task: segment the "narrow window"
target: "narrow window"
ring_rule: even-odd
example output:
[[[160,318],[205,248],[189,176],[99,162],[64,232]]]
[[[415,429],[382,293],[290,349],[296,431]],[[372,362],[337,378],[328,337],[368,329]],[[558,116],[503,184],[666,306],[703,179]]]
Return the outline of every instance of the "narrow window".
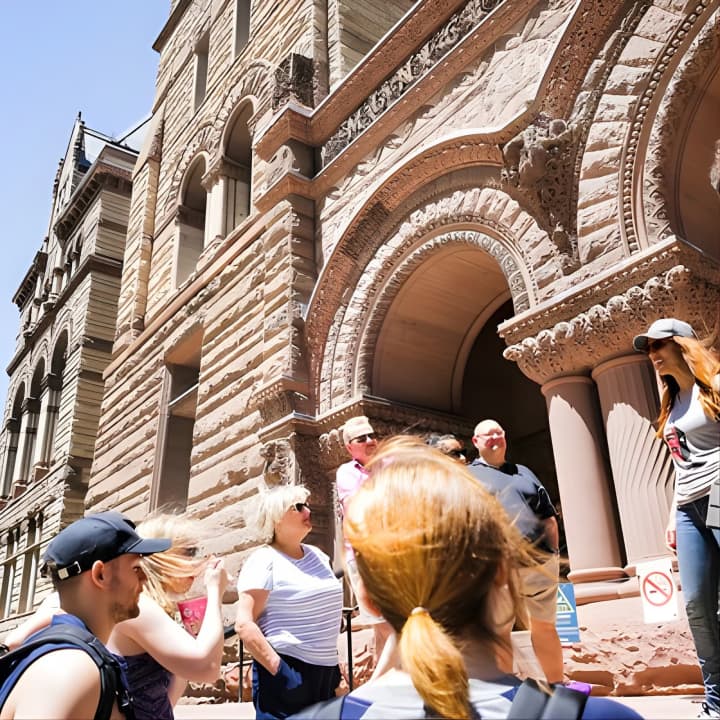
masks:
[[[195,270],[199,258],[204,248],[207,211],[207,193],[202,184],[202,178],[206,170],[205,159],[201,157],[193,163],[184,180],[184,188],[176,219],[178,238],[174,272],[176,288],[182,285]]]
[[[26,545],[24,556],[23,569],[18,612],[30,612],[33,608],[38,571],[42,531],[42,513],[35,518],[31,518],[29,522]]]
[[[18,551],[20,532],[20,527],[11,529],[6,537],[5,550],[5,559],[2,566],[3,573],[2,584],[0,591],[0,608],[3,618],[9,617],[12,613],[12,605],[18,558]]]
[[[249,39],[250,22],[251,0],[236,0],[235,7],[234,45],[234,53],[233,57],[237,57],[242,51],[247,44]]]
[[[253,104],[247,103],[238,113],[233,122],[228,138],[225,153],[224,171],[226,175],[225,198],[225,233],[229,233],[243,221],[250,213],[252,158],[252,139],[248,127],[248,123],[253,111]]]
[[[5,464],[2,487],[2,496],[6,497],[10,495],[16,467],[21,425],[22,408],[24,391],[24,385],[21,385],[15,398],[10,418],[7,420],[5,429],[6,437],[6,449]]]
[[[197,44],[195,48],[195,68],[194,99],[193,110],[196,111],[202,103],[205,97],[207,88],[209,48],[209,29],[202,37]]]
[[[183,363],[170,361],[166,366],[162,403],[163,409],[160,421],[158,451],[156,458],[150,509],[167,506],[182,510],[187,506],[191,468],[191,457],[197,405],[200,362],[200,350],[202,334],[198,332],[183,348],[170,354],[170,358],[178,358]]]

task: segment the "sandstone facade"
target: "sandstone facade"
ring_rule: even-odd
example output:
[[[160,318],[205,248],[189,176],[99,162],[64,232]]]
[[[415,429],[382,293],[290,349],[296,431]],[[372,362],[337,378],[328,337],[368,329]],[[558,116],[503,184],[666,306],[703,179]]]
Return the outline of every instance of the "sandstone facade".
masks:
[[[130,206],[131,172],[138,153],[131,145],[140,127],[119,143],[85,126],[79,115],[55,179],[49,231],[13,298],[21,314],[16,350],[8,368],[10,378],[3,430],[0,436],[2,484],[0,510],[3,549],[0,606],[2,631],[12,628],[24,613],[30,612],[48,589],[48,583],[38,578],[39,560],[45,545],[61,528],[83,514],[103,390],[103,373],[111,357],[123,254]]]
[[[261,2],[177,2],[155,46],[161,54],[152,129],[135,171],[115,344],[109,369],[87,506],[112,505],[135,515],[171,502],[213,517],[223,529],[214,547],[237,563],[255,539],[242,520],[258,488],[268,483],[305,481],[313,490],[317,540],[331,546],[333,471],[344,455],[336,432],[346,417],[362,410],[385,432],[443,430],[466,434],[479,416],[502,417],[516,454],[538,470],[562,503],[574,580],[625,578],[636,561],[663,553],[661,535],[672,481],[668,457],[652,431],[658,398],[649,364],[630,350],[632,336],[661,314],[679,315],[709,334],[718,330],[718,197],[708,178],[714,155],[710,118],[716,108],[718,14],[714,3],[641,2],[637,3],[446,1],[392,6],[299,2],[275,10]],[[364,40],[352,31],[361,17],[376,17],[376,25],[363,21]]]
[[[664,554],[662,537],[672,486],[670,459],[653,432],[658,393],[649,363],[631,350],[631,338],[662,314],[683,317],[704,334],[718,334],[720,200],[710,179],[718,133],[720,1],[714,0],[418,0],[288,0],[176,0],[155,45],[160,57],[151,129],[135,166],[115,334],[86,504],[91,509],[112,506],[139,518],[157,506],[176,505],[213,520],[219,530],[210,545],[234,570],[258,540],[243,520],[261,486],[302,481],[312,490],[316,543],[333,546],[333,471],[345,458],[338,431],[349,416],[367,413],[380,433],[447,431],[467,437],[480,417],[497,417],[509,431],[513,455],[536,470],[562,505],[571,570],[579,598],[605,597],[632,572],[636,562]]]

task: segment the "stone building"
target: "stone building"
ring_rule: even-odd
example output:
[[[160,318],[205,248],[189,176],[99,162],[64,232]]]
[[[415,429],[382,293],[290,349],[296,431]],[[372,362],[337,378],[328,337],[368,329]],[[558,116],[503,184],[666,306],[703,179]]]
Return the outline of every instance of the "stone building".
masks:
[[[4,423],[0,440],[0,544],[0,632],[17,625],[18,616],[29,612],[48,588],[38,577],[39,558],[46,543],[65,525],[83,514],[103,390],[103,371],[110,361],[130,201],[131,173],[137,154],[136,145],[142,134],[142,123],[118,142],[87,127],[78,114],[55,179],[48,232],[12,299],[21,314],[15,352],[7,369],[10,376]]]
[[[572,574],[582,597],[616,592],[598,581],[625,578],[638,560],[660,555],[672,479],[669,458],[652,431],[658,393],[648,360],[632,351],[630,339],[660,315],[680,316],[704,333],[718,333],[720,200],[710,181],[720,106],[719,2],[715,0],[384,0],[287,0],[173,0],[170,15],[155,44],[160,62],[149,136],[135,166],[112,360],[105,371],[105,392],[87,500],[90,509],[112,506],[138,517],[168,503],[214,519],[220,528],[212,547],[236,567],[255,540],[242,519],[260,486],[302,480],[312,489],[316,540],[329,548],[332,537],[332,479],[345,454],[337,431],[348,416],[365,412],[382,433],[448,431],[466,436],[480,417],[496,417],[509,431],[515,456],[536,469],[562,503]]]

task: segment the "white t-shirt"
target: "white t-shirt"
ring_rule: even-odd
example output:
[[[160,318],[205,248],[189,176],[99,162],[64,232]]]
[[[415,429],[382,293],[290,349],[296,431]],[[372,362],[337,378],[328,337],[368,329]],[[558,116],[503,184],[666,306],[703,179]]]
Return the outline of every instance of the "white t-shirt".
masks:
[[[237,582],[238,593],[256,589],[268,590],[269,594],[265,608],[258,618],[257,623],[267,640],[279,654],[285,654],[314,665],[333,666],[338,663],[337,641],[340,627],[343,599],[342,585],[333,573],[328,556],[314,546],[303,544],[304,556],[299,559],[294,559],[269,546],[263,546],[250,555],[243,566]]]
[[[675,494],[679,506],[692,502],[709,494],[711,486],[720,473],[720,422],[709,418],[705,413],[700,402],[700,387],[695,383],[691,390],[678,393],[664,429],[664,437],[672,455],[676,476]]]

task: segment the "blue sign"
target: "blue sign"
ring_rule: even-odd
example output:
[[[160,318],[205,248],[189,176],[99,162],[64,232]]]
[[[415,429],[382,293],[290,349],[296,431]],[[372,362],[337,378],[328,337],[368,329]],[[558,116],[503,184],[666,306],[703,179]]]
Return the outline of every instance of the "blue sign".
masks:
[[[558,587],[557,602],[556,625],[561,644],[566,645],[578,642],[580,641],[579,627],[573,583],[561,583]]]

